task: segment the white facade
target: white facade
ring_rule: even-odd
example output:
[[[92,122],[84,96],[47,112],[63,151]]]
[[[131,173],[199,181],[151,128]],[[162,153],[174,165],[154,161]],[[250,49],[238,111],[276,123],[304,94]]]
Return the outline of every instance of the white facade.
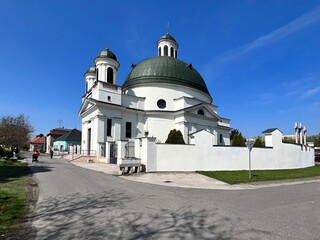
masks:
[[[95,155],[101,160],[110,162],[111,152],[110,145],[120,140],[128,140],[147,136],[155,138],[157,143],[164,143],[169,133],[172,129],[180,130],[186,144],[191,144],[193,140],[192,134],[201,130],[205,130],[211,133],[213,137],[212,144],[217,145],[230,145],[229,133],[230,129],[230,120],[219,116],[217,112],[218,107],[212,104],[212,99],[202,78],[192,66],[177,59],[178,44],[171,35],[167,34],[158,40],[158,57],[149,59],[158,63],[153,65],[146,60],[133,67],[131,74],[137,74],[126,80],[123,87],[118,85],[118,72],[120,65],[115,56],[109,49],[103,50],[94,61],[94,66],[89,68],[85,74],[86,84],[86,92],[82,99],[82,104],[79,115],[82,119],[82,144],[81,149],[91,155]],[[143,69],[138,71],[139,67]]]

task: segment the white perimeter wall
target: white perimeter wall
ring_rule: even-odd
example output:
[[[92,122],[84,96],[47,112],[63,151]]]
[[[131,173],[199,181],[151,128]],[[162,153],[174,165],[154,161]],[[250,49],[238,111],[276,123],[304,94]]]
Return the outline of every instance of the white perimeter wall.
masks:
[[[147,169],[150,171],[189,171],[204,170],[208,171],[213,170],[247,170],[249,162],[249,151],[247,148],[214,146],[206,149],[193,145],[178,145],[156,144],[157,151],[156,164],[156,169]],[[269,169],[285,169],[302,168],[312,166],[314,166],[314,154],[313,149],[304,150],[302,151],[300,146],[286,145],[282,149],[264,148],[254,148],[251,153],[251,168],[256,170]]]
[[[203,170],[207,171],[216,170],[247,170],[249,165],[249,152],[248,148],[244,147],[213,146],[207,141],[208,133],[202,130],[196,137],[195,145],[179,145],[157,144],[153,141],[148,141],[148,145],[143,140],[140,152],[141,162],[145,164],[147,172],[158,171],[190,171]],[[290,169],[314,166],[314,148],[290,144],[285,144],[281,142],[271,148],[254,148],[251,152],[251,170],[276,169]]]

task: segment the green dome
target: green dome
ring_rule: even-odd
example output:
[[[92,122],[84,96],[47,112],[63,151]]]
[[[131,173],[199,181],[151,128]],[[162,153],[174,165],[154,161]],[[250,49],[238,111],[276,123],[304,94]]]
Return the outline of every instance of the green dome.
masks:
[[[168,39],[173,41],[177,43],[174,37],[172,36],[168,33],[167,33],[161,37],[158,42],[162,40]]]
[[[141,62],[133,68],[127,77],[123,85],[123,89],[126,90],[133,87],[140,86],[144,86],[149,83],[155,83],[159,84],[164,83],[169,84],[180,85],[190,87],[201,91],[211,96],[204,81],[200,74],[193,68],[191,64],[188,64],[178,59],[171,57],[163,56],[159,56],[153,58],[147,59]]]
[[[96,67],[92,66],[94,67],[89,67],[85,74],[90,73],[96,73]]]
[[[107,48],[107,49],[101,51],[100,54],[95,58],[109,58],[114,60],[117,61],[117,59],[114,53]]]

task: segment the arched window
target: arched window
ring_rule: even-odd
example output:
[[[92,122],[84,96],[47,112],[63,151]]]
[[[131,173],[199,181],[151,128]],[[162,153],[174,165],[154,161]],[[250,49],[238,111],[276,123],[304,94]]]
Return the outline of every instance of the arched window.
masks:
[[[177,58],[177,50],[175,50],[175,58]]]
[[[197,113],[200,115],[204,115],[204,111],[201,109],[199,109]]]
[[[159,46],[158,52],[158,56],[161,56],[161,48]]]
[[[164,46],[164,56],[168,56],[168,46]]]
[[[173,57],[174,57],[174,50],[172,46],[170,49],[170,56]]]
[[[107,70],[107,82],[113,84],[113,70],[110,66]]]

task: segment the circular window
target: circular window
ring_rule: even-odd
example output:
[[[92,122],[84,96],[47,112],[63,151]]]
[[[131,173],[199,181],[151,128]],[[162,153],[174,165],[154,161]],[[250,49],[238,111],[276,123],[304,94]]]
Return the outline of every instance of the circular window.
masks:
[[[161,99],[157,101],[157,105],[160,109],[164,109],[166,106],[166,101],[162,99]]]

